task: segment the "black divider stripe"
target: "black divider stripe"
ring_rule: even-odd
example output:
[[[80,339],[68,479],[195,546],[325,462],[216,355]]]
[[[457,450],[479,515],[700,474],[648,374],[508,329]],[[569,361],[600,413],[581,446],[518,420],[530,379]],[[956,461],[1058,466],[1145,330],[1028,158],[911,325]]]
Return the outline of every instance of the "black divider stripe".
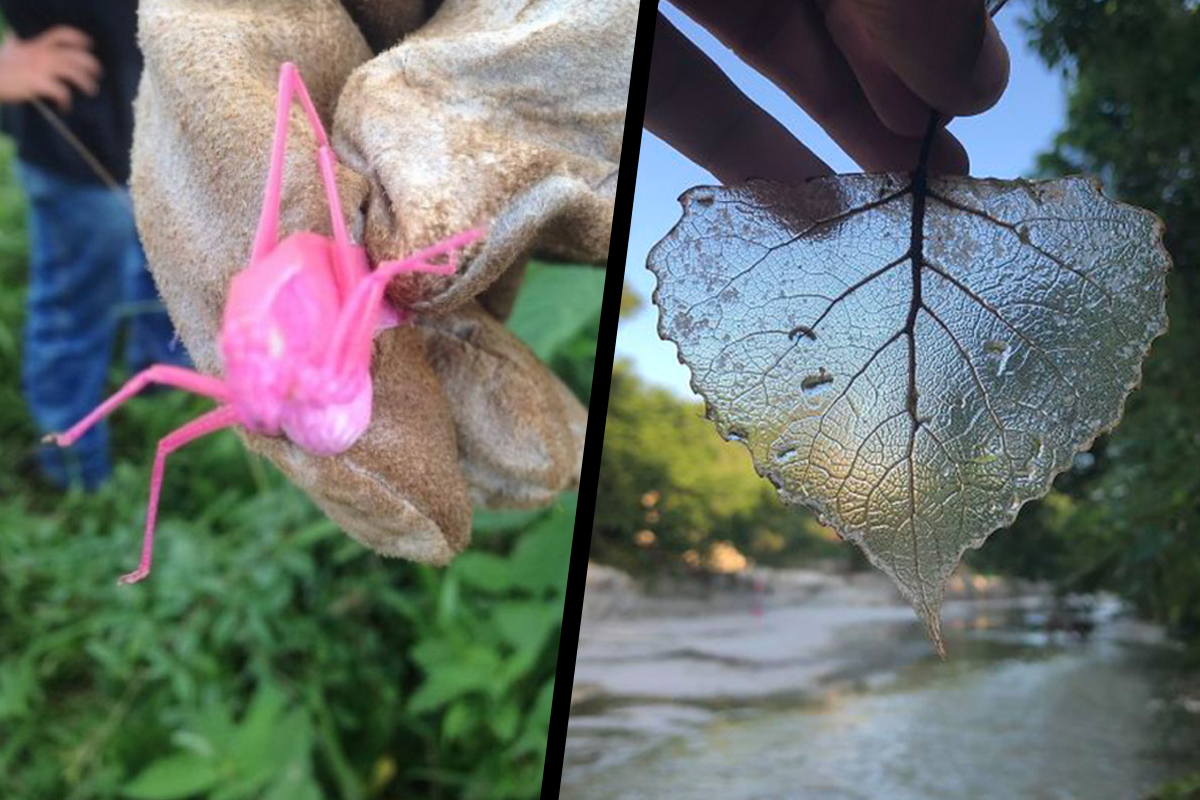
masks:
[[[615,343],[639,156],[657,3],[641,2],[630,84],[615,207],[595,364],[595,368],[569,571],[564,603],[564,612],[541,796],[545,800],[559,796],[582,609],[609,395]]]

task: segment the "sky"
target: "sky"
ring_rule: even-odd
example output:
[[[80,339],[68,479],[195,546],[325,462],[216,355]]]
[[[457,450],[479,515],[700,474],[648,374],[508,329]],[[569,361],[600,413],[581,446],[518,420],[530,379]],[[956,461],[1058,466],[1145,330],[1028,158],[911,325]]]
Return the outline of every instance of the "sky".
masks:
[[[616,342],[616,356],[632,362],[637,373],[649,383],[670,389],[682,397],[692,397],[686,368],[678,363],[674,344],[660,340],[656,334],[657,311],[648,300],[656,282],[645,266],[648,251],[680,219],[678,196],[693,185],[717,183],[711,174],[684,158],[660,140],[643,130],[625,275],[626,282],[643,301],[641,309],[621,323]],[[998,104],[982,115],[954,120],[949,127],[969,152],[974,176],[1012,178],[1030,173],[1037,154],[1047,149],[1065,121],[1065,86],[1060,76],[1048,70],[1030,49],[1020,23],[1023,3],[1011,1],[995,20],[1009,51],[1012,66],[1008,88]],[[836,172],[855,172],[859,169],[810,118],[773,85],[752,71],[698,26],[664,3],[663,12],[690,38],[710,55],[747,95],[775,117]]]

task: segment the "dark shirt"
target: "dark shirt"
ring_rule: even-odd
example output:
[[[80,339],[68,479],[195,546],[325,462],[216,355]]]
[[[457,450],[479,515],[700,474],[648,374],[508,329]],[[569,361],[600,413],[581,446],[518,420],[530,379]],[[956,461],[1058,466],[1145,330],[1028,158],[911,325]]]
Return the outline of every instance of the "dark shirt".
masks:
[[[55,25],[68,25],[82,30],[93,39],[93,51],[104,71],[97,96],[88,96],[75,89],[70,111],[60,115],[67,126],[96,157],[119,183],[128,183],[133,127],[133,104],[142,67],[142,58],[136,42],[136,0],[0,0],[0,12],[17,37],[28,39]],[[3,130],[16,140],[19,158],[71,180],[96,184],[102,181],[65,139],[29,102],[2,106],[0,118]],[[49,107],[58,113],[52,102]]]

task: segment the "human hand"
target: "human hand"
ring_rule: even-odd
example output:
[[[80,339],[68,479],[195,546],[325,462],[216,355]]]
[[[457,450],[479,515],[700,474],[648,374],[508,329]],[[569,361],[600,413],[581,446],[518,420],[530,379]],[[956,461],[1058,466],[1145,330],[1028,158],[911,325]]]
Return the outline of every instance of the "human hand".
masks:
[[[0,102],[24,102],[38,98],[51,100],[64,112],[69,109],[74,88],[91,96],[97,92],[102,70],[100,63],[91,52],[92,41],[84,32],[70,26],[55,26],[25,41],[8,31],[0,44]]]
[[[758,0],[737,5],[718,0],[672,0],[677,6],[798,103],[866,172],[908,171],[914,168],[932,108],[938,110],[942,124],[955,115],[978,114],[995,104],[1008,82],[1008,56],[982,0]],[[831,173],[829,167],[744,94],[660,13],[657,20],[644,126],[727,184],[759,176],[793,182]],[[935,135],[928,165],[932,172],[965,174],[970,164],[962,144],[942,128]]]

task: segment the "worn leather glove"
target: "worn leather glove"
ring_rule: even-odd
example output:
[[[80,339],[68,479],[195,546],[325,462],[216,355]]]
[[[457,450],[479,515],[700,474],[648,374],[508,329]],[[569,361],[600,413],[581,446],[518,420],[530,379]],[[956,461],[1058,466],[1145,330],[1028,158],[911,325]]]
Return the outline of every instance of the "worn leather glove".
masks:
[[[370,252],[380,259],[412,251],[414,244],[439,239],[485,220],[497,220],[488,240],[465,273],[449,281],[432,275],[394,284],[393,297],[426,311],[445,310],[474,298],[512,266],[523,264],[532,248],[569,260],[602,263],[607,259],[638,5],[630,0],[597,3],[586,0],[534,0],[513,4],[482,0],[447,0],[432,18],[397,45],[353,71],[336,107],[340,152],[350,165],[372,180],[363,238]]]
[[[577,481],[586,413],[560,382],[479,305],[505,312],[528,254],[535,251],[600,262],[606,260],[629,64],[610,51],[601,65],[580,42],[598,25],[632,49],[636,5],[621,2],[619,14],[559,0],[511,6],[503,18],[486,2],[447,2],[426,22],[412,2],[312,0],[142,0],[138,25],[146,64],[137,108],[132,178],[138,222],[156,281],[188,349],[201,371],[220,373],[216,342],[229,277],[245,266],[261,199],[272,132],[278,68],[283,61],[295,61],[343,161],[337,177],[345,215],[375,261],[403,254],[465,228],[488,223],[489,235],[456,277],[400,281],[393,298],[418,310],[414,324],[383,333],[376,339],[374,418],[365,435],[341,457],[312,457],[284,439],[246,435],[249,446],[268,456],[348,533],[383,554],[443,564],[469,541],[470,500],[491,505],[538,505]],[[328,215],[315,164],[315,142],[299,109],[293,108],[280,227],[282,235],[302,229],[328,234]],[[558,82],[594,88],[609,99],[577,104]],[[405,40],[375,57],[373,51],[406,34]]]

